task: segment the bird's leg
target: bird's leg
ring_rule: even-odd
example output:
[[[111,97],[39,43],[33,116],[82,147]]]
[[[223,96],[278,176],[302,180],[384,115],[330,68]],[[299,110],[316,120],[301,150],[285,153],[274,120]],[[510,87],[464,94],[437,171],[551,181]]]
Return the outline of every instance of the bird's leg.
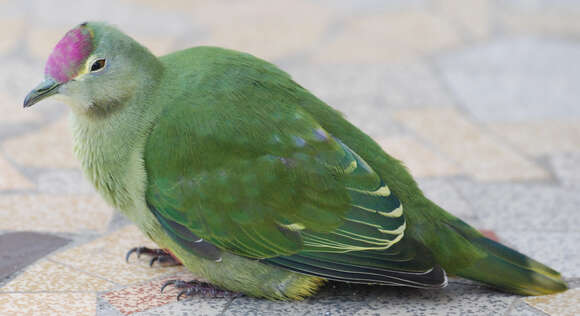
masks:
[[[197,294],[199,294],[205,297],[217,298],[236,297],[240,296],[242,293],[236,293],[221,289],[209,283],[199,281],[195,280],[190,281],[176,280],[170,280],[165,282],[161,288],[162,293],[166,287],[173,284],[176,288],[181,290],[177,296],[178,302],[183,296],[187,297],[191,297]]]
[[[136,247],[129,250],[126,255],[126,261],[128,262],[130,256],[134,253],[136,253],[138,258],[142,255],[146,255],[151,257],[150,264],[151,268],[156,261],[162,266],[173,266],[182,265],[182,263],[167,250],[161,249],[152,249],[145,247]]]

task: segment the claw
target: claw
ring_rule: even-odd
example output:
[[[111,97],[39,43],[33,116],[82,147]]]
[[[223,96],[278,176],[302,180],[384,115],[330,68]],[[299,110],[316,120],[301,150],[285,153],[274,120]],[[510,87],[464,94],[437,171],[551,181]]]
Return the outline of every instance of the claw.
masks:
[[[149,265],[151,267],[153,267],[153,264],[161,257],[155,256],[150,260]]]
[[[134,253],[138,253],[137,254],[138,259],[140,255],[140,249],[143,247],[134,247],[127,252],[126,257],[126,263],[130,262],[129,261],[130,256]]]
[[[167,286],[176,284],[179,280],[170,280],[166,282],[162,285],[161,289],[161,293],[163,293],[164,290]]]

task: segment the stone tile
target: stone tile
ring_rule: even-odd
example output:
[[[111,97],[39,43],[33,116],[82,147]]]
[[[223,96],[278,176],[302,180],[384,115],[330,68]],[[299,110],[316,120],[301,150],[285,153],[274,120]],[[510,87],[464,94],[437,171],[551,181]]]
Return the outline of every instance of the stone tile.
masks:
[[[571,289],[565,292],[552,295],[530,297],[523,299],[530,305],[551,315],[568,316],[574,316],[580,314],[580,289]]]
[[[5,141],[2,147],[6,155],[12,160],[24,166],[30,167],[49,168],[80,168],[80,164],[75,157],[73,152],[72,137],[68,127],[68,120],[64,117],[46,127],[37,131]]]
[[[512,305],[509,312],[505,315],[508,316],[544,316],[548,315],[539,310],[534,308],[526,303],[524,301],[522,298],[517,298],[515,302]]]
[[[108,292],[102,295],[102,298],[109,302],[113,307],[125,315],[146,311],[146,313],[135,315],[172,315],[176,314],[181,310],[191,309],[191,301],[180,302],[169,306],[167,304],[176,302],[176,298],[180,290],[170,286],[165,289],[162,294],[160,290],[164,283],[170,280],[180,279],[189,281],[194,277],[189,273],[181,273],[179,274],[170,276],[121,289]],[[194,297],[193,301],[199,303],[199,309],[195,313],[203,313],[204,309],[208,311],[215,310],[222,310],[228,299],[213,299]],[[211,304],[212,302],[217,304]]]
[[[15,48],[22,35],[22,32],[25,21],[23,19],[11,18],[2,18],[0,21],[0,55],[7,53],[11,49]]]
[[[422,290],[406,288],[354,285],[333,283],[316,296],[300,302],[273,302],[245,297],[235,299],[225,312],[224,315],[258,315],[266,313],[270,315],[380,315],[386,314],[399,315],[497,315],[507,310],[513,296],[471,285],[453,284],[443,290]]]
[[[375,64],[368,65],[362,64],[338,64],[334,65],[313,63],[300,63],[281,65],[299,84],[313,92],[317,96],[342,111],[347,107],[354,107],[381,117],[387,108],[402,108],[432,106],[450,106],[453,102],[430,67],[424,63],[412,62],[410,63],[381,65]],[[362,108],[359,102],[367,100],[372,101],[374,108],[370,109]],[[349,102],[340,108],[335,101]]]
[[[136,316],[153,316],[176,315],[208,316],[215,315],[221,315],[221,313],[227,304],[228,300],[216,298],[194,297],[190,299],[168,304],[144,312],[133,314]],[[175,301],[175,296],[173,296],[171,300]]]
[[[0,156],[0,190],[15,190],[30,189],[34,187],[34,184],[17,171],[10,163]]]
[[[564,186],[569,187],[573,189],[580,189],[580,153],[561,153],[559,154],[554,154],[549,157],[549,161],[558,179]]]
[[[451,181],[439,178],[416,178],[420,188],[428,199],[434,202],[452,214],[464,220],[469,221],[473,226],[476,221],[477,223],[476,217],[470,205],[460,194]]]
[[[6,233],[0,236],[0,280],[3,280],[26,266],[70,242],[70,240],[52,235],[29,232],[16,232],[12,233]]]
[[[196,45],[209,45],[230,48],[247,52],[268,60],[301,53],[305,50],[319,43],[327,28],[331,17],[330,10],[313,2],[298,0],[299,1],[273,3],[266,0],[253,0],[241,2],[225,2],[217,1],[206,3],[202,8],[198,7],[189,10],[197,23],[207,28],[209,36],[200,40]],[[295,21],[296,16],[300,16],[300,22]]]
[[[497,137],[505,140],[509,143],[514,145],[520,150],[532,156],[537,156],[562,152],[580,152],[580,120],[566,121],[561,120],[559,121],[551,120],[553,121],[541,121],[514,123],[497,123],[488,125],[488,127]]]
[[[0,196],[0,229],[13,230],[22,230],[56,232],[81,232],[89,230],[96,231],[104,231],[112,215],[112,210],[98,195],[49,195],[41,194],[37,195],[23,194],[6,194]]]
[[[42,260],[29,267],[15,278],[1,288],[0,292],[92,292],[108,290],[116,285],[111,282],[92,275],[87,274],[59,263],[48,260]]]
[[[69,194],[73,195],[78,194],[97,194],[93,186],[84,176],[80,170],[74,169],[61,169],[59,170],[51,170],[44,172],[42,172],[36,177],[37,189],[39,193],[48,194]]]
[[[580,214],[577,209],[580,204],[580,196],[577,191],[546,184],[522,184],[510,183],[478,184],[467,181],[457,181],[455,186],[469,202],[482,224],[481,228],[499,231],[536,231],[544,233],[549,232],[564,232],[577,231],[580,226]]]
[[[22,95],[22,99],[18,99],[7,93],[3,91],[0,91],[0,110],[2,114],[0,117],[0,124],[12,123],[17,124],[36,122],[40,121],[42,117],[41,113],[37,111],[27,111],[22,107],[22,103],[24,99]]]
[[[36,293],[32,294],[26,293],[12,293],[10,294],[0,294],[0,310],[2,310],[2,315],[6,316],[35,315],[94,315],[96,311],[95,304],[95,294],[81,293]]]
[[[486,122],[524,122],[530,120],[562,119],[567,120],[580,118],[580,109],[577,105],[577,101],[580,97],[580,91],[574,83],[580,81],[580,62],[577,57],[580,53],[580,43],[559,39],[535,38],[499,39],[491,42],[478,44],[440,58],[438,63],[444,78],[462,106],[478,120]]]
[[[485,38],[489,36],[492,30],[492,21],[493,17],[492,13],[493,3],[488,0],[463,1],[447,0],[435,0],[433,4],[435,10],[441,15],[452,21],[459,33],[471,40]]]
[[[314,51],[312,60],[318,63],[372,63],[408,61],[423,56],[431,55],[440,51],[460,44],[460,38],[454,27],[445,19],[436,15],[430,14],[425,11],[414,11],[388,12],[381,14],[355,16],[351,17],[345,24],[342,30],[332,39]]]
[[[565,279],[580,278],[580,254],[577,247],[580,243],[580,231],[573,232],[519,231],[513,231],[496,231],[502,242],[535,259],[559,271]]]
[[[148,239],[134,226],[129,226],[120,230],[88,243],[59,253],[51,257],[52,260],[68,264],[82,271],[125,285],[186,271],[185,267],[160,267],[156,265],[152,268],[149,267],[147,257],[143,255],[142,260],[137,260],[135,256],[131,257],[129,263],[125,263],[125,255],[131,248],[139,246],[145,246],[155,248],[155,244]]]
[[[431,144],[455,163],[459,165],[462,170],[479,181],[531,180],[546,179],[550,176],[546,171],[508,147],[488,135],[485,130],[474,124],[456,110],[449,108],[443,109],[435,108],[416,110],[402,110],[393,114],[397,119]]]
[[[411,137],[405,136],[390,137],[376,138],[375,140],[381,145],[385,152],[397,159],[401,160],[410,171],[413,176],[418,177],[447,176],[456,175],[461,172],[460,165],[452,161],[450,161],[440,154],[432,150]]]

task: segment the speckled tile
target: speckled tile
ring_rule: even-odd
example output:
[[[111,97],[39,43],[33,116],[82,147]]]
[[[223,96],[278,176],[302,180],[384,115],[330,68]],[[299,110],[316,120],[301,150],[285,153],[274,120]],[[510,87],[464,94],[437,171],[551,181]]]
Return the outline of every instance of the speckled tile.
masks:
[[[461,172],[460,165],[449,160],[440,154],[434,151],[410,137],[404,136],[398,136],[394,137],[386,137],[374,139],[381,145],[385,152],[402,161],[406,167],[410,170],[411,174],[416,177],[443,176],[450,176],[459,174]]]
[[[580,62],[577,57],[580,53],[580,44],[576,41],[568,41],[562,38],[526,37],[510,38],[504,37],[493,41],[483,42],[471,45],[437,59],[438,68],[449,89],[456,97],[457,102],[479,122],[522,122],[538,120],[578,120],[580,116],[580,108],[577,104],[580,94],[575,83],[580,80]]]
[[[452,182],[447,179],[441,178],[416,178],[420,188],[428,199],[434,202],[452,214],[459,217],[464,220],[468,221],[473,225],[476,221],[476,217],[469,203],[460,195],[458,190],[454,186]]]
[[[548,173],[539,166],[487,134],[485,130],[481,129],[456,110],[450,108],[446,109],[434,108],[436,109],[405,110],[399,111],[394,114],[399,121],[410,128],[455,162],[466,172],[471,176],[480,181],[523,180],[534,180],[545,179],[549,177]]]
[[[499,183],[488,184],[457,180],[455,186],[469,202],[476,213],[483,229],[491,229],[497,231],[511,231],[566,232],[578,231],[580,225],[580,212],[577,211],[580,204],[580,196],[577,190],[545,184]]]
[[[194,316],[207,316],[220,315],[229,301],[225,299],[213,298],[193,297],[193,298],[177,302],[170,303],[153,309],[138,313],[132,314],[135,316],[154,316],[177,315],[185,316],[189,315]],[[176,300],[174,296],[172,300]]]
[[[51,252],[67,244],[71,240],[52,235],[29,232],[14,232],[0,235],[0,282],[11,275],[15,272],[20,270]]]
[[[1,288],[0,293],[5,292],[94,292],[107,290],[113,288],[115,284],[106,280],[79,271],[58,263],[48,260],[42,260],[27,268],[20,274]]]
[[[470,40],[479,39],[484,39],[489,36],[492,30],[492,14],[493,6],[492,1],[486,0],[457,1],[455,0],[437,0],[433,2],[434,8],[438,14],[444,16],[454,24],[460,34]]]
[[[0,294],[0,308],[3,316],[40,315],[94,315],[96,311],[95,298],[95,294],[77,293],[39,293],[29,294],[14,293],[10,294]]]
[[[507,316],[546,316],[549,315],[531,306],[524,301],[523,298],[516,298],[509,311],[506,315]]]
[[[37,131],[5,141],[2,146],[3,150],[8,157],[22,165],[30,167],[59,168],[80,168],[80,164],[75,157],[73,153],[72,137],[68,127],[68,119],[64,117],[46,127]],[[32,149],[35,154],[30,154]]]
[[[274,302],[244,297],[235,299],[225,311],[224,315],[259,315],[263,314],[274,315],[380,315],[386,314],[399,315],[497,315],[506,312],[514,296],[497,292],[478,286],[453,283],[446,288],[439,290],[422,290],[407,288],[355,285],[333,283],[322,290],[320,294],[300,302]]]
[[[44,194],[68,194],[72,195],[83,194],[97,194],[93,186],[83,174],[81,170],[75,169],[59,169],[57,170],[50,170],[39,172],[36,178],[37,188],[37,192]]]
[[[488,125],[488,128],[499,138],[515,146],[521,151],[533,156],[552,154],[560,152],[580,152],[580,120],[564,121],[559,121],[554,120],[550,121],[538,121],[519,123],[500,123]]]
[[[551,315],[566,316],[576,316],[580,314],[580,289],[571,289],[565,292],[552,295],[541,296],[525,298],[524,300],[530,305]]]
[[[25,177],[5,159],[0,155],[0,190],[15,190],[30,189],[34,188],[34,184],[29,180]]]
[[[549,156],[549,161],[558,179],[564,186],[572,188],[580,189],[580,152],[573,153],[569,152],[570,153],[559,153],[553,154]]]
[[[112,214],[112,210],[98,195],[56,195],[40,194],[36,195],[24,194],[5,194],[0,196],[0,229],[41,231],[54,232],[80,232],[89,230],[96,231],[105,231]]]
[[[115,308],[125,315],[137,313],[175,302],[179,290],[169,285],[161,294],[160,289],[166,281],[177,279],[188,281],[194,279],[192,275],[188,273],[181,273],[174,275],[135,285],[125,288],[108,292],[102,295],[102,298],[109,302]],[[195,300],[203,304],[210,306],[211,301],[198,298]],[[165,315],[177,313],[177,308],[172,309],[170,308]],[[216,299],[216,301],[221,301],[222,305],[226,303],[227,299]],[[150,315],[148,312],[146,315]]]
[[[533,258],[559,271],[565,279],[580,278],[580,253],[577,246],[580,245],[580,232],[545,232],[527,231],[500,231],[496,232],[504,243]]]
[[[52,260],[68,264],[81,270],[124,285],[143,281],[166,275],[187,271],[184,267],[180,266],[176,267],[161,267],[156,265],[152,268],[149,267],[146,256],[141,257],[144,260],[137,260],[135,256],[131,257],[129,263],[125,263],[125,255],[131,248],[139,246],[145,246],[155,248],[155,244],[149,240],[134,226],[129,226],[120,230],[86,244],[59,253],[51,257]]]
[[[354,16],[347,21],[343,29],[331,40],[325,45],[320,46],[314,53],[313,61],[320,63],[372,63],[409,61],[421,56],[429,55],[459,45],[461,41],[456,29],[445,18],[422,11],[411,11],[409,12],[386,12],[382,14],[378,14],[359,16]]]

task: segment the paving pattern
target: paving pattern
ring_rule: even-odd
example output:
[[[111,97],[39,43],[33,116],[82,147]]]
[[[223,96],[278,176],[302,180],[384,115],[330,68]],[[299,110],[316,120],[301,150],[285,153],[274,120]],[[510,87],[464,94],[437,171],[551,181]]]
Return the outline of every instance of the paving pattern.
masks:
[[[387,315],[580,315],[580,80],[580,2],[573,0],[407,0],[227,1],[133,0],[111,1],[0,0],[0,315]],[[155,246],[132,225],[103,202],[85,180],[72,153],[66,106],[50,99],[26,111],[20,106],[26,93],[42,79],[43,62],[65,31],[85,20],[104,20],[115,24],[159,55],[196,45],[215,45],[246,51],[275,63],[377,140],[385,150],[404,161],[430,198],[495,238],[561,271],[572,289],[562,294],[538,297],[523,297],[498,292],[466,280],[452,279],[448,288],[438,291],[329,283],[319,294],[301,302],[273,302],[245,297],[229,298],[198,297],[176,303],[174,289],[159,293],[160,284],[171,278],[194,278],[183,267],[149,267],[146,259],[123,261],[126,250],[139,245]]]

